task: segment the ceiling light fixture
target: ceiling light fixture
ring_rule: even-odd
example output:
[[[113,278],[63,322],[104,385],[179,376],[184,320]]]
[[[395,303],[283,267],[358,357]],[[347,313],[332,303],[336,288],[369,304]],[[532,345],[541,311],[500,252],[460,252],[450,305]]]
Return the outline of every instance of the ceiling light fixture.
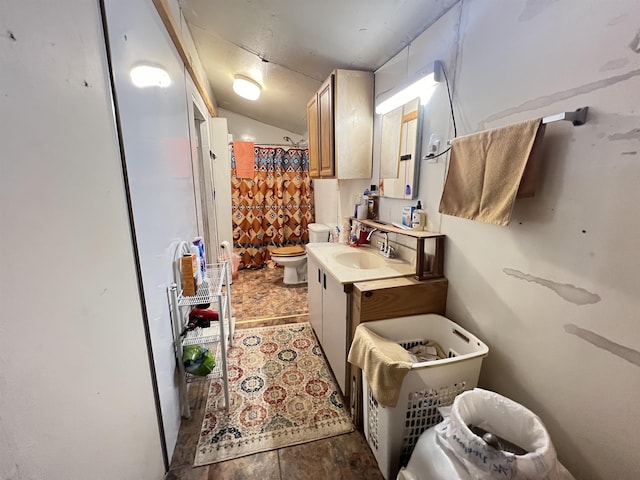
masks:
[[[261,91],[261,87],[258,83],[251,79],[242,75],[236,75],[234,79],[233,85],[233,89],[235,93],[244,98],[250,100],[256,100],[260,97]]]
[[[432,68],[422,74],[421,78],[405,87],[401,89],[391,96],[377,105],[375,110],[377,114],[385,114],[397,108],[418,97],[421,97],[421,105],[425,105],[429,100],[435,89],[435,87],[441,80],[441,62],[435,61]]]
[[[141,65],[133,68],[130,72],[130,77],[134,86],[141,88],[157,86],[161,88],[165,88],[171,85],[171,79],[168,73],[164,69],[147,65]]]

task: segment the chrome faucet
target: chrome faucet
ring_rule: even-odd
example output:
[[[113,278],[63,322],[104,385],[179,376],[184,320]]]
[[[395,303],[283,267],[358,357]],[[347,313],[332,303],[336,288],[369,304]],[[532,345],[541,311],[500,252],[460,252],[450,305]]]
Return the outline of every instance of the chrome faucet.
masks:
[[[394,248],[389,245],[388,232],[384,231],[379,231],[384,237],[384,242],[376,242],[380,247],[379,251],[381,255],[387,258],[392,258],[393,254]],[[368,234],[366,238],[367,241],[370,241],[372,234],[378,230],[377,228],[373,228]]]
[[[384,237],[384,242],[378,242],[378,245],[380,245],[380,254],[385,257],[388,258],[392,258],[393,254],[394,248],[389,245],[388,234],[388,232],[381,232]]]

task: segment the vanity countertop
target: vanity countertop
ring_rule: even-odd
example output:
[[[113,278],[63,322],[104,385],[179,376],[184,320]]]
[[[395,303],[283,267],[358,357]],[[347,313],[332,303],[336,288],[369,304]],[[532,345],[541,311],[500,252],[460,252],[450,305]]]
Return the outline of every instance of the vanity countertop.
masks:
[[[306,245],[307,252],[317,260],[326,271],[342,284],[412,275],[415,271],[415,265],[400,259],[388,259],[379,254],[378,249],[366,246],[351,247],[345,244],[337,243],[311,243]]]

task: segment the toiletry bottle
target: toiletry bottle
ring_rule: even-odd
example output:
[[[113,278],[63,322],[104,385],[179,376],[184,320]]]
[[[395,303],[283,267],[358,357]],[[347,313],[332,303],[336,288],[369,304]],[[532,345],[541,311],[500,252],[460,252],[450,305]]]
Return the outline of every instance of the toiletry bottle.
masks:
[[[200,265],[199,266],[202,278],[206,277],[206,259],[205,252],[204,241],[202,237],[195,237],[194,241],[192,242],[198,249],[199,261]]]
[[[369,233],[369,229],[366,227],[361,225],[360,227],[359,234],[357,235],[358,239],[357,242],[360,246],[361,245],[369,244],[369,241],[367,239],[367,237]]]
[[[371,185],[368,200],[368,213],[367,218],[374,220],[378,219],[378,196],[377,192],[376,185]]]
[[[358,238],[356,233],[357,229],[357,225],[354,221],[349,237],[349,245],[353,247],[357,247],[358,245]]]
[[[422,208],[421,202],[422,201],[418,200],[416,208],[412,214],[411,227],[413,230],[417,230],[421,231],[425,229],[426,223],[426,212]]]
[[[357,212],[356,217],[358,220],[362,220],[367,219],[368,207],[368,202],[363,200],[363,203],[359,204],[357,207]]]

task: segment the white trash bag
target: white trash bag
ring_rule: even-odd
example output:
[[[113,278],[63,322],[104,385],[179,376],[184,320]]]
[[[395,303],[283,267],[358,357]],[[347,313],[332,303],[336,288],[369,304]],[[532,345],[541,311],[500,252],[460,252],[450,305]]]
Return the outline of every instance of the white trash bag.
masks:
[[[442,422],[424,432],[415,448],[409,463],[398,475],[398,480],[477,479],[536,480],[573,480],[573,476],[558,462],[552,442],[541,420],[524,406],[494,392],[476,388],[458,395],[451,406],[449,416]]]

